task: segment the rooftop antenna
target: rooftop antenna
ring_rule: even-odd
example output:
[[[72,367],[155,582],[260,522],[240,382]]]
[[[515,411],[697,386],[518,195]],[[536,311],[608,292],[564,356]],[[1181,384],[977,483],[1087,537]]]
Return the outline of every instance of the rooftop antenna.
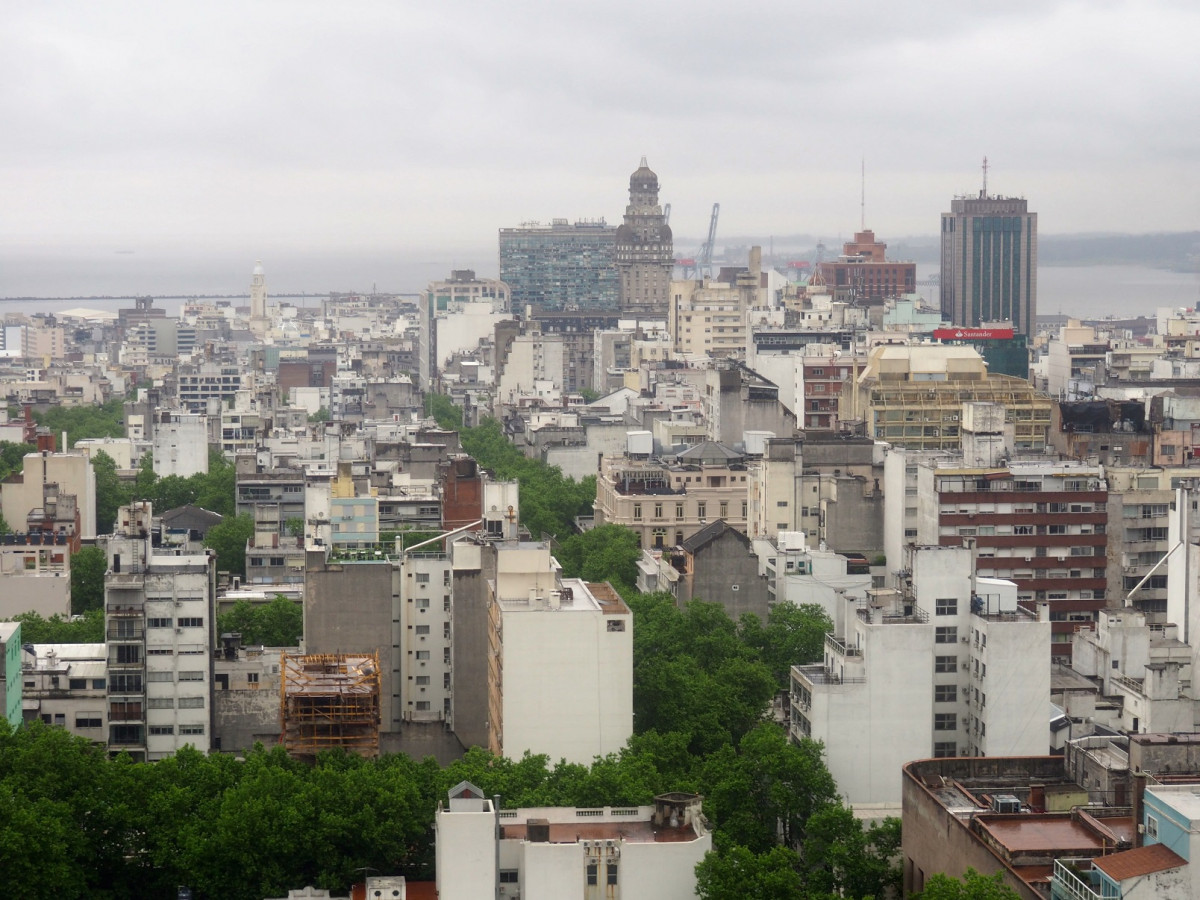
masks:
[[[987,176],[989,167],[987,157],[984,156],[982,165],[983,179],[983,188],[981,194],[981,199],[987,199]]]
[[[865,231],[865,155],[861,162],[861,183],[860,214],[861,218],[860,231]]]

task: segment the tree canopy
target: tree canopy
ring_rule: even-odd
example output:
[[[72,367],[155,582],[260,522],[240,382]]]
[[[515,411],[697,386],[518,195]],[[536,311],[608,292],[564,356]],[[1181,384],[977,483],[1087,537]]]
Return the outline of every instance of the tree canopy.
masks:
[[[234,575],[245,576],[245,556],[247,543],[254,533],[254,519],[248,515],[228,517],[218,524],[209,529],[204,541],[204,546],[211,549],[216,553],[218,570],[227,571]]]
[[[105,551],[101,547],[89,546],[70,556],[70,574],[71,608],[73,614],[80,614],[88,610],[103,608],[104,599],[104,580],[107,564]]]
[[[232,609],[218,616],[218,628],[220,633],[239,632],[244,645],[262,645],[268,647],[296,647],[303,632],[303,610],[301,605],[278,593],[271,602],[264,604],[252,604],[246,600],[238,600]]]
[[[67,432],[68,445],[73,445],[76,441],[109,437],[116,438],[125,437],[124,410],[124,398],[116,395],[102,406],[52,406],[42,411],[35,411],[33,417],[38,424],[46,427],[56,434]]]
[[[57,613],[47,619],[35,612],[27,612],[16,615],[9,621],[21,622],[21,643],[104,643],[104,617],[102,608],[94,608],[84,611],[81,615],[65,618]]]

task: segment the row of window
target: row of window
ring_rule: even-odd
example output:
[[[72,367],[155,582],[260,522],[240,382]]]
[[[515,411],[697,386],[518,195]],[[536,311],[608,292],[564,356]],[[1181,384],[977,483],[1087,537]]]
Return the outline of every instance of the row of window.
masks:
[[[634,521],[643,521],[643,503],[633,503],[632,517]],[[653,508],[653,519],[661,519],[665,518],[665,507],[663,503],[654,503]],[[674,505],[676,519],[686,518],[686,503],[679,502]],[[726,519],[729,515],[729,501],[719,501],[719,518]],[[707,517],[707,502],[700,500],[697,504],[697,516],[702,519]],[[741,501],[741,518],[746,518],[748,510],[748,501]]]

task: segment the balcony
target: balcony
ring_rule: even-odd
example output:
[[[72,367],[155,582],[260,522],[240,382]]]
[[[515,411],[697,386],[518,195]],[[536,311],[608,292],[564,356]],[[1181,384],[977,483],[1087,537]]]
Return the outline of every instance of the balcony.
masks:
[[[825,635],[825,647],[833,653],[843,657],[862,657],[862,651],[860,647],[847,645],[844,641],[830,633]]]
[[[828,671],[822,664],[793,667],[794,676],[798,678],[798,685],[810,689],[814,685],[835,685],[865,683],[865,677],[851,677],[845,678],[835,673]]]
[[[1053,875],[1051,883],[1051,897],[1055,900],[1101,900],[1101,894],[1093,889],[1091,878],[1095,876],[1091,869],[1091,859],[1055,859],[1054,864]]]

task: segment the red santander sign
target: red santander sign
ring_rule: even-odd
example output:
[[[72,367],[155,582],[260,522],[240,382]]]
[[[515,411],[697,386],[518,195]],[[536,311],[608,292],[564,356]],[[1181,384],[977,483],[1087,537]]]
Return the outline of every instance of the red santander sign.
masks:
[[[944,327],[933,330],[933,338],[941,340],[1000,340],[1013,339],[1014,333],[1013,328],[986,328]]]

